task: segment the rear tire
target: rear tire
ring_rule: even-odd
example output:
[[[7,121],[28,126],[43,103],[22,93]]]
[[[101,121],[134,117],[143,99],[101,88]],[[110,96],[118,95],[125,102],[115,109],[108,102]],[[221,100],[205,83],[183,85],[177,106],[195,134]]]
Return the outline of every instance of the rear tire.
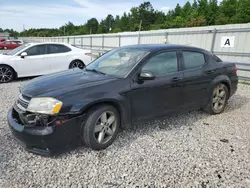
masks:
[[[13,81],[15,77],[15,73],[13,69],[11,67],[4,65],[0,65],[0,83],[7,83]]]
[[[216,84],[211,93],[209,97],[208,103],[207,104],[205,108],[203,108],[204,111],[212,115],[219,114],[224,111],[225,107],[226,107],[227,101],[229,97],[229,92],[227,86],[221,83],[217,83],[219,84]]]
[[[87,118],[85,122],[83,122],[82,127],[82,135],[81,133],[82,140],[86,146],[94,150],[101,150],[106,148],[111,145],[117,136],[120,126],[120,115],[116,108],[112,106],[108,105],[101,105],[91,109],[87,114]]]
[[[75,60],[71,62],[69,66],[70,69],[75,68],[79,67],[77,68],[81,69],[85,68],[85,64],[81,61],[79,60]]]

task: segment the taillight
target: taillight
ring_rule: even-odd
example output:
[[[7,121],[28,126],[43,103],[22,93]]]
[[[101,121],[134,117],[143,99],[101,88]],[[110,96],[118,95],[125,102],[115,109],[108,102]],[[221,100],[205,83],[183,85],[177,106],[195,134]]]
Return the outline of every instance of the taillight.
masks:
[[[92,56],[92,53],[85,53],[85,55],[90,56]]]
[[[236,65],[235,65],[233,73],[237,74],[238,69]]]

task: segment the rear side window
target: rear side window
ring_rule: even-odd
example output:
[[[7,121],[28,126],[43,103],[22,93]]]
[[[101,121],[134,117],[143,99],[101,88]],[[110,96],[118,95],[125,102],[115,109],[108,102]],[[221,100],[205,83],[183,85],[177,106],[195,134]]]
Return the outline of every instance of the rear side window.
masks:
[[[183,56],[186,70],[187,69],[191,69],[198,68],[204,65],[206,61],[205,62],[205,57],[203,53],[197,52],[187,51],[183,51]]]
[[[222,60],[218,57],[215,55],[213,55],[214,60],[217,62],[222,62]]]
[[[66,46],[62,45],[54,44],[49,44],[48,47],[48,53],[51,54],[59,53],[63,53],[71,51],[71,49]]]

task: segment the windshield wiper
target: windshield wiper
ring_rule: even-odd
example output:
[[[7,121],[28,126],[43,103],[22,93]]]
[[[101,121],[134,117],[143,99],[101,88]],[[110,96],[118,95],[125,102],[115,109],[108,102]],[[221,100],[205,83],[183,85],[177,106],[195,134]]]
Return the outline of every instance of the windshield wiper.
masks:
[[[106,74],[102,72],[95,69],[85,69],[86,71],[90,71],[101,74],[106,75]]]

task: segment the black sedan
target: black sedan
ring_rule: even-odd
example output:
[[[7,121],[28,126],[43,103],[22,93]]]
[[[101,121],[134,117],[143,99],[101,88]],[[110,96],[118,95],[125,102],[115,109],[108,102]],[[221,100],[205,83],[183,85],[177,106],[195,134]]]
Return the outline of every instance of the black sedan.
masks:
[[[110,51],[94,61],[82,70],[77,68],[33,79],[20,89],[20,95],[8,114],[8,121],[13,134],[17,141],[29,151],[44,155],[51,155],[76,146],[80,143],[92,149],[97,150],[104,149],[113,143],[120,129],[138,121],[156,118],[179,112],[202,109],[210,114],[220,114],[224,109],[228,100],[236,91],[238,82],[237,69],[234,63],[222,62],[218,57],[207,51],[199,48],[177,45],[167,45],[142,45],[126,46]]]

